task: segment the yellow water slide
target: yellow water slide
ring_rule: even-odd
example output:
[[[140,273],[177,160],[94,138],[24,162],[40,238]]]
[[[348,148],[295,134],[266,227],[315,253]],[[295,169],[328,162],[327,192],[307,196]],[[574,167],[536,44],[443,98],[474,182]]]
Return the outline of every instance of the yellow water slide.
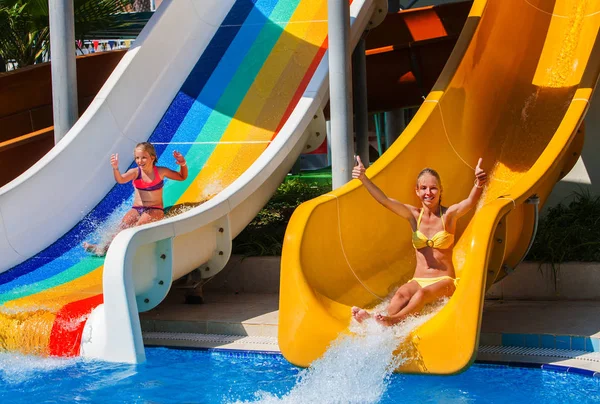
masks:
[[[452,298],[432,319],[415,329],[405,341],[400,341],[397,353],[409,359],[397,370],[414,373],[453,374],[471,365],[476,355],[485,290],[519,263],[526,251],[532,237],[536,207],[526,202],[536,195],[542,205],[555,183],[572,167],[583,145],[581,125],[600,71],[600,0],[475,0],[462,34],[441,76],[412,121],[392,147],[367,171],[367,175],[388,195],[403,202],[419,205],[414,192],[416,175],[425,167],[435,168],[442,176],[444,206],[465,199],[473,185],[475,164],[480,156],[491,177],[476,210],[459,221],[453,259],[460,282]],[[409,224],[378,204],[356,179],[333,192],[301,205],[293,215],[286,234],[282,259],[279,335],[279,344],[284,356],[294,364],[306,366],[324,353],[331,341],[349,327],[351,306],[372,307],[413,276],[415,257]]]

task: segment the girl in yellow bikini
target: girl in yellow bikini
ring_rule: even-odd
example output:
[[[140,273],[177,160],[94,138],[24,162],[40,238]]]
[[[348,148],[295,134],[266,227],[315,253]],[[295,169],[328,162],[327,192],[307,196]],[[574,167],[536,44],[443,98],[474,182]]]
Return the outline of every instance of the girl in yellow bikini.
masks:
[[[480,158],[476,167],[474,185],[468,197],[459,203],[446,207],[441,205],[442,186],[439,174],[431,168],[426,168],[417,176],[416,193],[421,201],[422,207],[415,207],[389,198],[369,179],[365,176],[365,168],[358,156],[357,165],[353,168],[352,177],[360,180],[372,196],[381,204],[393,212],[409,221],[413,230],[412,242],[416,252],[416,265],[414,277],[395,292],[387,309],[387,316],[378,313],[373,317],[381,324],[388,326],[396,324],[408,316],[421,310],[426,304],[431,303],[443,297],[450,297],[454,292],[458,281],[455,277],[455,272],[452,261],[452,251],[457,220],[474,207],[481,195],[483,187],[487,179],[487,174],[481,167],[482,159]],[[354,306],[351,314],[360,323],[372,315],[365,310]]]

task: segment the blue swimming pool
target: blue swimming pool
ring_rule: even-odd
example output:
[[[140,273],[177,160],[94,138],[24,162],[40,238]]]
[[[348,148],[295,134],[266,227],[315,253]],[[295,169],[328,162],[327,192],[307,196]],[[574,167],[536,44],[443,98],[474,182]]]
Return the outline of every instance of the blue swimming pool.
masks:
[[[200,350],[182,350],[163,348],[148,348],[146,364],[135,366],[78,360],[40,359],[10,355],[0,355],[0,403],[54,403],[58,402],[129,403],[227,403],[239,401],[254,401],[261,397],[268,402],[278,402],[277,397],[284,395],[297,385],[297,377],[302,370],[290,365],[281,355],[225,352]],[[600,379],[573,374],[495,365],[475,365],[461,375],[448,377],[393,375],[386,381],[381,403],[411,402],[420,403],[600,403]],[[314,386],[332,394],[328,397],[336,397],[342,402],[353,402],[353,397],[344,396],[344,391],[335,392],[336,385],[327,385],[328,380],[322,380],[322,386]],[[282,402],[308,402],[315,404],[314,398],[298,395]]]

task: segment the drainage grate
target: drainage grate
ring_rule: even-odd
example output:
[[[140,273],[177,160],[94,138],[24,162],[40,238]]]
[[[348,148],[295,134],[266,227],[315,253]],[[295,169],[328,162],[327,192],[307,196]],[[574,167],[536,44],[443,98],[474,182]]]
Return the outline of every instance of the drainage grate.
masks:
[[[512,355],[535,356],[549,357],[569,359],[575,359],[593,362],[600,362],[600,352],[590,352],[578,350],[555,349],[549,348],[526,347],[504,346],[480,346],[478,352],[481,353],[499,355]]]
[[[228,344],[235,343],[252,344],[271,345],[278,346],[277,337],[261,336],[240,336],[232,335],[210,334],[183,333],[161,332],[144,332],[142,336],[146,339],[151,339],[173,341],[185,341],[201,343],[207,343]]]

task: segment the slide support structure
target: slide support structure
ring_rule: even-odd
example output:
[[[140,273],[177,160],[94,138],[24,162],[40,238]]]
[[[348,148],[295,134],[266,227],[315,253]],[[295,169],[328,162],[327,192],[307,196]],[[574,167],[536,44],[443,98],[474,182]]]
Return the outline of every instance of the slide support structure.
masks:
[[[368,119],[367,91],[366,70],[366,42],[363,34],[352,55],[353,77],[353,96],[356,139],[356,154],[359,155],[365,167],[369,167]]]
[[[65,135],[78,119],[77,83],[76,70],[75,38],[74,25],[74,7],[73,0],[51,0],[49,4],[50,36],[51,48],[51,66],[54,134],[55,144]]]
[[[328,0],[329,72],[330,109],[331,121],[332,180],[332,184],[334,189],[339,187],[350,181],[353,162],[353,141],[352,106],[350,46],[350,21],[349,4],[347,0]]]

